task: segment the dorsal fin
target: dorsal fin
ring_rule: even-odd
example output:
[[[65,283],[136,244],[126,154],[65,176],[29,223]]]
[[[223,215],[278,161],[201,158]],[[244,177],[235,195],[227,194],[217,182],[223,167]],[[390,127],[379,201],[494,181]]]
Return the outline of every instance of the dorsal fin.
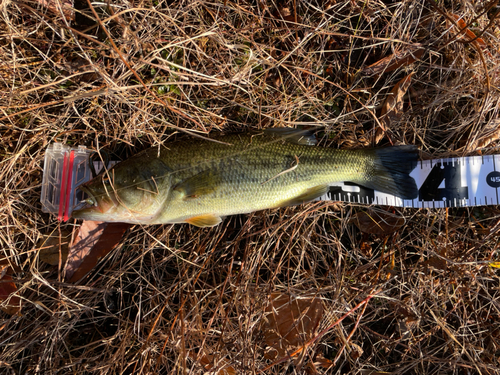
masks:
[[[264,129],[264,133],[272,136],[281,138],[286,141],[295,144],[313,146],[317,144],[317,140],[314,133],[310,130],[287,128],[269,128],[265,130]]]

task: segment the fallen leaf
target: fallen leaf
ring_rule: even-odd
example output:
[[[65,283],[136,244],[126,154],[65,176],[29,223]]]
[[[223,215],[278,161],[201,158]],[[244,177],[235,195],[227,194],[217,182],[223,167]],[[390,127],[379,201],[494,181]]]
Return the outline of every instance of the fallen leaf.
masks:
[[[76,282],[93,269],[100,259],[109,253],[120,241],[124,233],[132,225],[123,223],[108,223],[93,221],[83,221],[73,243],[70,248],[64,272],[65,280],[71,282]]]
[[[403,50],[394,52],[393,54],[383,58],[380,60],[363,69],[363,73],[371,76],[389,72],[393,71],[403,66],[407,66],[418,60],[424,55],[425,49],[420,45],[412,45]]]
[[[67,230],[61,230],[61,235],[55,233],[50,235],[43,235],[37,243],[37,248],[39,248],[39,256],[40,260],[51,265],[58,265],[61,256],[61,264],[65,264],[68,256],[69,248],[69,244],[71,240],[71,232]]]
[[[366,211],[362,211],[357,213],[351,218],[351,222],[355,224],[363,233],[379,235],[388,235],[395,232],[405,224],[405,218],[398,213],[393,213],[380,209],[375,210],[370,208]]]
[[[429,266],[437,270],[447,270],[447,264],[446,260],[436,256],[432,256],[432,257],[427,260],[428,261],[423,262],[424,265]]]
[[[360,245],[360,249],[363,254],[367,257],[371,258],[372,254],[372,249],[371,242],[363,241],[362,241]]]
[[[318,371],[316,369],[315,363],[311,362],[308,362],[304,368],[303,370],[306,375],[317,375],[318,373]]]
[[[350,357],[354,360],[355,360],[361,357],[364,352],[364,351],[361,346],[354,343],[350,343],[351,350],[350,355]]]
[[[496,268],[500,268],[500,262],[490,262],[489,265],[491,267]]]
[[[456,24],[461,31],[461,35],[466,35],[469,41],[473,40],[473,43],[477,45],[476,46],[484,48],[487,48],[487,44],[485,42],[481,37],[477,38],[476,34],[467,27],[467,24],[463,18],[455,14],[451,13],[448,14],[456,21]]]
[[[334,364],[335,363],[331,360],[324,357],[323,355],[319,354],[318,354],[314,360],[314,365],[316,366],[320,366],[325,368],[329,368],[333,366]]]
[[[300,23],[302,21],[301,20],[300,16],[291,11],[291,9],[287,7],[278,7],[272,14],[276,19],[285,21],[285,24],[289,24],[287,23],[292,22]]]
[[[60,15],[62,10],[63,16],[69,21],[75,21],[75,15],[73,6],[72,1],[66,0],[59,1],[55,0],[38,0],[39,4],[45,7],[51,12],[55,14]]]
[[[375,134],[375,145],[384,137],[386,131],[390,128],[392,123],[399,121],[403,113],[404,97],[411,83],[411,78],[414,73],[412,72],[399,81],[393,88],[388,95],[384,103],[381,111],[380,120],[381,127],[377,127]]]
[[[468,152],[475,152],[479,149],[484,148],[488,146],[492,143],[500,139],[500,120],[496,119],[493,119],[483,126],[470,136],[474,138],[468,140],[468,144],[466,148]]]
[[[13,280],[8,271],[0,280],[0,302],[2,305],[1,309],[8,314],[13,315],[20,312],[22,304],[19,296],[15,294],[17,292],[17,288]],[[7,304],[4,304],[4,301],[7,301]]]
[[[203,366],[206,371],[210,371],[211,374],[220,375],[236,375],[237,373],[235,369],[227,363],[227,361],[223,359],[218,362],[217,366],[218,370],[213,371],[214,365],[214,356],[212,355],[203,354],[202,356],[198,356],[190,352],[189,355],[192,358],[196,360]]]
[[[267,308],[262,329],[264,335],[265,343],[270,347],[265,357],[272,359],[285,356],[292,352],[297,348],[302,346],[315,335],[323,316],[324,310],[322,302],[320,298],[312,296],[294,296],[275,292],[271,294],[271,302]]]
[[[21,300],[19,296],[15,294],[17,292],[17,288],[13,280],[11,275],[13,274],[14,270],[19,271],[19,268],[13,263],[6,258],[2,258],[0,261],[0,304],[2,304],[1,309],[8,314],[13,315],[20,312],[22,304]],[[4,301],[9,301],[5,305]]]

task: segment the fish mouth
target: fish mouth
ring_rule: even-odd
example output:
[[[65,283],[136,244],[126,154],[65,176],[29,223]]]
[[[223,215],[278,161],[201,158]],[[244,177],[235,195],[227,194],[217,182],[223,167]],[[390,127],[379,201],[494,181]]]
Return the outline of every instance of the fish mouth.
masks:
[[[97,216],[104,214],[96,207],[86,207],[88,208],[77,209],[79,210],[74,210],[71,215],[73,219],[81,219],[88,220],[88,219],[92,220],[97,219]]]
[[[102,220],[108,214],[111,209],[116,207],[116,204],[112,200],[105,197],[98,199],[87,186],[82,185],[78,188],[87,195],[86,206],[80,209],[74,210],[71,216],[76,219],[97,220]]]

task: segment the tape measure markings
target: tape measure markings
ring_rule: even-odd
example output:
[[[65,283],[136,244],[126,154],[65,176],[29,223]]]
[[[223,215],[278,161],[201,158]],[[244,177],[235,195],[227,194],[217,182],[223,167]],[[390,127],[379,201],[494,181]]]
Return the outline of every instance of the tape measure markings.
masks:
[[[427,208],[465,207],[488,205],[498,205],[500,201],[499,193],[500,183],[500,172],[497,168],[500,163],[500,155],[485,155],[478,156],[427,160],[418,162],[410,175],[415,181],[419,190],[418,198],[411,200],[404,200],[400,198],[351,183],[333,183],[329,192],[319,199],[324,200],[336,200],[352,203],[386,205],[401,207]]]

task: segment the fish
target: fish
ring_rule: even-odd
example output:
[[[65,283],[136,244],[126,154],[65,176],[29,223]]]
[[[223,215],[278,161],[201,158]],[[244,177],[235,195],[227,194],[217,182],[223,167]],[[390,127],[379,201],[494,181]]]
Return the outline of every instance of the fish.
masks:
[[[332,183],[348,181],[405,199],[417,198],[418,191],[415,181],[409,174],[415,168],[418,157],[418,149],[412,145],[390,146],[391,147],[347,150],[316,146],[314,134],[305,134],[303,130],[283,128],[272,128],[260,133],[248,133],[227,135],[216,138],[217,142],[205,139],[196,139],[176,141],[161,147],[147,149],[117,164],[107,171],[80,186],[80,190],[87,195],[87,207],[72,212],[72,217],[78,219],[136,224],[166,224],[187,223],[200,227],[216,226],[227,216],[286,206],[297,205],[313,200],[327,193]]]

